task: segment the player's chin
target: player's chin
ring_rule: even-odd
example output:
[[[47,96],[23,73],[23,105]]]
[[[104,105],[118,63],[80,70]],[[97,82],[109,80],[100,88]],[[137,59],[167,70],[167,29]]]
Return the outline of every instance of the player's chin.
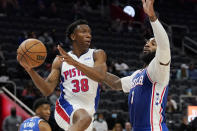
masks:
[[[49,120],[50,116],[45,116],[43,117],[47,122]]]
[[[149,54],[151,52],[147,50],[145,50],[144,49],[143,54]]]
[[[88,49],[90,46],[90,42],[84,42],[83,45],[84,48]]]

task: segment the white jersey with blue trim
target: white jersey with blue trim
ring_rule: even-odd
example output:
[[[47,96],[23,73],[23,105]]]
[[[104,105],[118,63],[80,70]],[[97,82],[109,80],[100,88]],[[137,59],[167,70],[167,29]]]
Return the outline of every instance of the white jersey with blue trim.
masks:
[[[98,86],[98,82],[95,81],[89,78],[82,72],[75,67],[71,65],[67,64],[67,62],[63,62],[62,64],[61,71],[61,84],[60,82],[61,95],[59,99],[59,103],[63,106],[63,104],[67,103],[67,105],[71,105],[73,109],[74,108],[83,108],[87,110],[90,115],[93,115],[95,112],[96,108],[98,104],[99,90]],[[86,53],[80,56],[79,58],[70,51],[68,53],[72,58],[81,63],[87,65],[85,66],[93,67],[94,65],[94,59],[93,55],[94,53],[94,49],[89,49]],[[68,113],[70,112],[68,111],[67,111]]]

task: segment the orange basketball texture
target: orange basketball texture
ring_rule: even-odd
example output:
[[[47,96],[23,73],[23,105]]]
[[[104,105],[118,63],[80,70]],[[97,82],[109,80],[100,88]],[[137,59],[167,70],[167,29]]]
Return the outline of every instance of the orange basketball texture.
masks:
[[[37,67],[44,63],[45,60],[47,55],[47,51],[45,45],[40,41],[36,39],[28,39],[21,43],[21,44],[17,50],[17,55],[18,59],[20,62],[25,64],[31,67]]]

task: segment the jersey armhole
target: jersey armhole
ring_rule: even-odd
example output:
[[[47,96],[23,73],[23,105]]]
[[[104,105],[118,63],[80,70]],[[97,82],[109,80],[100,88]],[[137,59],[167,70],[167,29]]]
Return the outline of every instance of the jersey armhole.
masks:
[[[45,122],[45,120],[41,119],[38,121],[38,126],[42,120],[43,121]]]
[[[149,74],[148,69],[146,69],[146,73],[147,77],[151,83],[155,83],[154,82],[151,78]]]
[[[95,57],[94,56],[96,49],[92,49],[93,51],[92,56],[93,54],[93,60],[95,63]]]

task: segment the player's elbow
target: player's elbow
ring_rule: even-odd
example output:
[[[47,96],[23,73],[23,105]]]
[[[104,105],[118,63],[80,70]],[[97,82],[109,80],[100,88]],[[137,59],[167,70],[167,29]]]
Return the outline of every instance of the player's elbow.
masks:
[[[53,92],[53,90],[49,89],[44,91],[41,93],[45,96],[50,96]]]

